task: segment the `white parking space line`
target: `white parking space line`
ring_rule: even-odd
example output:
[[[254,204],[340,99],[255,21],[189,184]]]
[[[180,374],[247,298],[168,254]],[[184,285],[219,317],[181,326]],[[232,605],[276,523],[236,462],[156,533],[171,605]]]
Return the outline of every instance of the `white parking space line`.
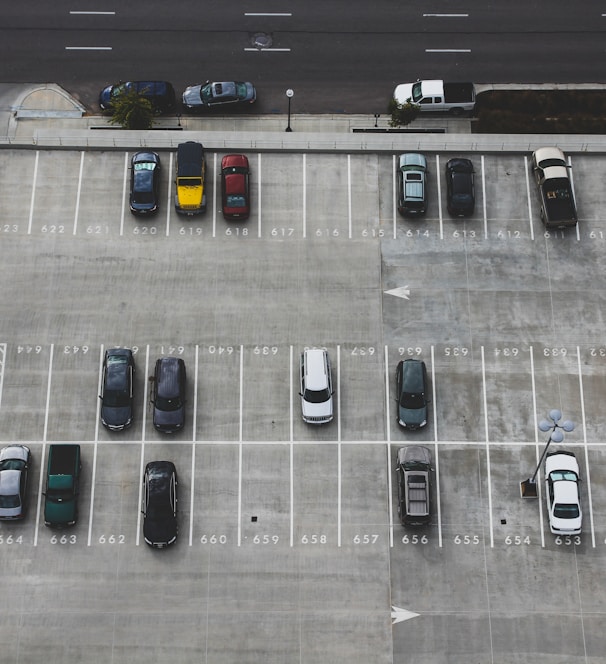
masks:
[[[147,380],[143,392],[141,442],[140,466],[139,479],[138,508],[137,523],[137,530],[135,538],[135,543],[137,547],[140,543],[141,521],[142,492],[143,486],[142,480],[144,471],[145,439],[146,407],[147,403]],[[146,378],[149,374],[149,344],[146,347],[145,374]]]
[[[293,347],[291,344],[289,351],[289,369],[290,413],[290,434],[289,439],[290,469],[289,467],[290,475],[290,546],[293,547],[294,543],[294,460],[293,411],[293,401],[294,397],[293,382],[294,376],[293,353]]]
[[[262,235],[262,203],[261,205],[262,187],[261,185],[262,181],[262,176],[261,163],[262,165],[261,153],[258,153],[257,158],[257,184],[258,182],[257,191],[258,231],[257,236],[260,239]]]
[[[572,158],[569,154],[568,158],[569,174],[571,187],[574,201],[576,202],[576,195],[574,187],[574,172],[572,168]],[[580,234],[579,225],[577,222],[576,227],[576,231],[577,241],[580,241]]]
[[[426,54],[427,53],[471,53],[471,49],[425,49]]]
[[[583,434],[583,442],[585,461],[585,473],[586,477],[585,482],[587,489],[587,496],[589,507],[590,524],[592,544],[592,548],[596,547],[592,497],[589,460],[588,453],[586,420],[584,394],[581,360],[581,354],[579,346],[577,346],[577,358],[580,396],[581,410],[581,422]]]
[[[391,418],[390,411],[390,400],[389,375],[389,358],[388,345],[384,346],[384,366],[385,388],[385,407],[386,421],[385,425],[386,437],[387,459],[388,495],[388,517],[390,526],[389,529],[389,546],[393,548],[394,542],[394,527],[393,504],[392,492],[393,488],[392,476],[391,449],[391,439],[390,422]]]
[[[166,236],[170,235],[169,234],[170,224],[170,214],[172,205],[172,182],[173,160],[173,152],[171,152],[169,159],[168,186],[166,205]]]
[[[340,547],[342,540],[342,451],[341,428],[341,367],[340,344],[337,347],[337,546]]]
[[[538,428],[535,375],[533,347],[529,346],[529,352],[531,379],[532,405],[534,416],[535,448],[535,460],[538,465],[541,453],[539,449]],[[537,493],[538,501],[537,506],[539,514],[540,531],[541,537],[541,547],[545,548],[545,540],[542,507],[541,472],[539,468],[536,479]]]
[[[28,224],[28,235],[31,235],[32,229],[33,218],[34,208],[36,189],[38,169],[39,159],[39,151],[37,150],[35,154],[35,159],[33,176],[32,181],[32,190],[30,202],[30,208]]]
[[[291,17],[293,13],[289,12],[245,12],[244,15],[247,16],[260,17],[258,16],[269,17]]]
[[[486,183],[485,166],[485,162],[484,155],[481,155],[481,165],[482,187],[483,210],[484,224],[484,238],[488,240],[487,208],[486,197]]]
[[[484,347],[482,344],[481,349],[482,388],[484,416],[485,438],[486,462],[487,469],[486,473],[487,477],[488,507],[490,538],[490,547],[494,549],[493,515],[492,512],[492,497],[491,480],[490,457],[490,450],[489,431],[488,420],[487,397],[486,380]]]
[[[425,13],[421,16],[426,17],[430,17],[451,18],[462,18],[470,16],[468,13]]]
[[[126,207],[126,198],[127,182],[129,174],[128,156],[128,152],[125,152],[124,162],[123,183],[122,200],[122,204],[120,226],[120,236],[123,236],[124,232],[125,209]]]
[[[109,51],[113,48],[109,46],[66,46],[64,50],[73,51],[85,51],[89,50],[96,51]]]
[[[393,233],[393,239],[396,239],[397,235],[397,173],[396,175],[397,158],[395,154],[392,157],[392,201]]]
[[[189,538],[189,545],[191,548],[193,541],[193,524],[194,510],[195,476],[196,440],[197,418],[198,390],[199,364],[199,345],[196,343],[195,350],[194,387],[193,427],[192,438],[193,439],[191,461],[190,511]]]
[[[438,196],[438,205],[439,227],[440,229],[439,236],[442,241],[444,239],[443,224],[442,201],[441,192],[440,167],[440,160],[439,155],[436,154],[436,184]]]
[[[347,156],[347,178],[348,200],[348,238],[351,239],[352,237],[352,193],[351,184],[352,186],[351,177],[351,156],[349,153]]]
[[[4,377],[6,356],[7,344],[3,342],[0,346],[0,408],[1,406],[4,381]]]
[[[212,224],[212,237],[215,238],[216,237],[217,205],[216,206],[217,198],[217,176],[216,178],[217,170],[217,160],[218,156],[216,152],[213,155],[213,168],[215,175],[213,179],[213,201],[216,203],[213,205]]]
[[[240,346],[239,389],[239,422],[238,445],[238,497],[237,520],[237,546],[241,547],[241,537],[242,499],[242,470],[243,456],[242,427],[243,423],[242,419],[243,407],[243,345]]]
[[[524,167],[526,182],[527,197],[528,213],[529,222],[530,238],[533,242],[534,238],[534,231],[532,221],[532,212],[531,197],[530,180],[529,171],[530,167],[529,165],[527,156],[525,154],[524,159]]]
[[[48,428],[48,423],[50,396],[54,348],[54,344],[51,344],[50,349],[49,367],[47,381],[47,389],[45,413],[44,427],[43,432],[42,449],[40,463],[41,472],[40,473],[37,504],[36,519],[36,523],[34,537],[34,546],[37,546],[39,529],[42,496],[43,492],[43,486],[45,475],[44,470],[44,466],[46,450],[46,444]]]
[[[434,433],[434,445],[435,449],[434,456],[435,466],[436,507],[438,526],[438,544],[440,548],[443,546],[441,512],[440,474],[439,465],[438,424],[436,402],[436,393],[435,360],[435,350],[432,344],[430,348],[431,364],[432,388],[432,406]]]
[[[303,180],[303,185],[302,189],[303,193],[302,210],[303,214],[302,223],[302,235],[305,240],[306,236],[306,225],[307,219],[306,210],[307,190],[306,167],[306,152],[303,155],[303,166],[302,170]]]
[[[73,235],[76,235],[77,229],[80,202],[82,183],[82,179],[84,162],[84,158],[85,152],[81,150],[81,155],[79,171],[77,190],[76,200],[73,229]]]
[[[95,437],[93,449],[93,458],[91,484],[91,491],[89,515],[87,546],[91,546],[93,516],[95,489],[98,443],[99,422],[100,418],[100,407],[101,399],[97,398]],[[101,344],[100,349],[98,379],[98,395],[101,395],[102,369],[104,350],[104,344]]]

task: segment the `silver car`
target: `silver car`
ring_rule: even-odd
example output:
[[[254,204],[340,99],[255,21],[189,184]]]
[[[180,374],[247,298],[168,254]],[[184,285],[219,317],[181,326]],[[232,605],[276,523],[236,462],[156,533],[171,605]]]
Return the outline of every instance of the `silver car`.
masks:
[[[29,448],[23,445],[10,445],[0,450],[0,520],[18,520],[23,518],[25,514],[26,495],[28,474],[31,457]]]

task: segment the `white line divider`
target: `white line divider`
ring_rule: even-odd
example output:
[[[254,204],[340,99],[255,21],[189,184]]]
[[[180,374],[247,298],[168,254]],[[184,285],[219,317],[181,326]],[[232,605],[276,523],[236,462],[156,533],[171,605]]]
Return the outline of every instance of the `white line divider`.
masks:
[[[293,408],[294,390],[293,388],[294,382],[293,346],[290,344],[289,353],[289,369],[290,401],[290,425],[289,448],[289,471],[290,493],[290,546],[293,547],[294,543],[294,457],[293,414],[294,416]]]
[[[527,201],[528,207],[529,228],[530,232],[530,236],[531,240],[534,240],[534,231],[532,221],[532,209],[530,187],[530,182],[528,160],[527,156],[525,154],[524,159],[524,168],[526,180]]]
[[[212,237],[215,238],[216,237],[217,215],[217,204],[213,205],[212,226]],[[217,176],[213,180],[213,201],[217,202]],[[215,175],[217,172],[217,155],[216,151],[213,155],[213,168]]]
[[[258,238],[262,238],[262,205],[261,201],[262,197],[262,154],[259,152],[257,156],[257,181],[258,185],[257,192],[258,228]]]
[[[40,474],[38,495],[36,521],[34,540],[34,546],[37,546],[38,539],[41,508],[43,490],[43,486],[45,475],[44,469],[45,465],[46,447],[48,428],[48,422],[51,384],[54,349],[54,344],[51,344],[50,349],[49,367],[47,381],[47,389],[45,413],[43,433],[42,448],[40,463],[41,470]]]
[[[5,368],[6,358],[7,344],[3,342],[0,346],[0,407],[2,400],[3,388]]]
[[[149,343],[146,347],[145,372],[145,388],[143,391],[142,416],[141,433],[141,444],[140,467],[139,479],[138,514],[137,519],[136,546],[140,545],[142,495],[143,487],[143,480],[145,452],[145,435],[146,411],[148,390],[149,364]]]
[[[438,204],[439,226],[440,229],[439,234],[441,240],[445,239],[444,238],[444,230],[443,219],[442,202],[441,189],[440,166],[440,159],[438,154],[436,154],[436,182],[438,198]]]
[[[76,235],[78,222],[80,202],[82,185],[82,179],[84,163],[84,158],[85,152],[81,150],[81,157],[80,162],[78,182],[77,189],[75,210],[74,217],[73,231],[73,235]]]
[[[341,369],[340,344],[337,347],[337,434],[337,523],[337,539],[338,547],[341,547],[342,541],[342,451],[341,428]]]
[[[238,445],[238,497],[237,520],[237,546],[241,547],[242,527],[241,521],[242,515],[242,474],[243,452],[242,429],[243,423],[242,419],[243,397],[243,345],[240,345],[240,359],[239,394],[239,422]]]
[[[440,469],[439,464],[439,451],[438,424],[436,402],[436,388],[435,365],[435,348],[431,344],[430,353],[431,357],[432,389],[432,409],[434,428],[434,447],[435,445],[434,459],[436,495],[436,507],[438,526],[438,545],[441,549],[443,545],[443,539],[441,515]]]
[[[122,200],[122,204],[120,224],[120,231],[119,235],[122,236],[124,235],[124,227],[126,204],[126,198],[128,175],[129,168],[128,161],[129,154],[126,150],[124,157],[123,181]]]
[[[490,547],[494,548],[493,516],[492,511],[492,495],[491,482],[490,459],[490,453],[487,404],[486,376],[485,367],[484,345],[480,347],[481,353],[482,377],[482,390],[484,417],[485,435],[485,448],[486,452],[487,478],[488,504],[490,539]]]
[[[88,533],[87,540],[87,546],[91,546],[92,530],[94,503],[96,480],[96,471],[97,459],[99,426],[100,414],[100,407],[101,399],[97,398],[96,418],[95,429],[95,435],[93,449],[93,458],[91,484],[91,491],[89,513]],[[102,372],[104,350],[104,344],[101,344],[100,348],[98,376],[98,396],[101,392]]]
[[[193,545],[193,527],[195,474],[196,450],[197,411],[198,397],[199,358],[199,344],[195,345],[195,367],[194,374],[195,378],[194,385],[193,423],[192,440],[191,471],[190,500],[190,513],[189,536],[189,546]]]
[[[30,201],[30,207],[28,223],[28,235],[32,234],[33,214],[34,210],[35,198],[37,179],[39,160],[39,151],[37,150],[35,154],[35,158],[34,169],[32,180],[32,191]]]
[[[168,185],[167,197],[166,204],[166,236],[169,237],[170,223],[170,213],[173,206],[172,201],[172,182],[173,162],[174,154],[171,150],[169,160]]]
[[[532,403],[534,418],[535,446],[535,463],[539,463],[540,455],[538,433],[537,404],[536,401],[536,390],[533,347],[531,345],[529,348],[530,365],[531,379]],[[542,507],[542,496],[540,476],[540,469],[538,470],[537,495],[538,496],[537,507],[539,515],[540,530],[541,536],[541,547],[545,548],[545,540]]]
[[[590,523],[592,543],[592,548],[596,547],[595,533],[592,500],[591,484],[589,468],[589,463],[587,443],[587,434],[583,384],[580,347],[577,345],[577,358],[579,382],[581,410],[585,464],[586,471],[585,472],[586,478],[585,482],[587,489],[587,493],[589,508]]]
[[[391,453],[391,431],[390,426],[391,422],[390,407],[389,370],[389,359],[388,346],[385,344],[384,351],[385,394],[385,406],[386,420],[385,424],[386,438],[386,455],[388,486],[388,501],[389,531],[389,545],[393,548],[394,542],[393,511]]]

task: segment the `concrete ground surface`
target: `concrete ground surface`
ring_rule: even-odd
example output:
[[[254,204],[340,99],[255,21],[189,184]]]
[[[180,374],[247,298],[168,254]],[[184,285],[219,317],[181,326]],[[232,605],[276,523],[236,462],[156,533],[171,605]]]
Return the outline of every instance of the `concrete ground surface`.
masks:
[[[29,482],[29,512],[23,524],[0,523],[3,564],[0,639],[3,663],[94,662],[322,663],[511,664],[523,661],[596,664],[604,661],[606,502],[606,458],[603,446],[606,350],[604,335],[606,277],[603,264],[606,230],[601,194],[604,177],[603,137],[567,137],[557,141],[571,156],[580,220],[578,229],[544,232],[529,168],[529,150],[552,141],[549,137],[475,137],[467,120],[423,119],[424,128],[446,128],[446,134],[382,135],[353,133],[353,128],[374,126],[375,117],[293,118],[293,133],[284,135],[284,116],[240,119],[188,119],[186,131],[170,129],[143,133],[88,129],[105,121],[97,116],[69,117],[85,111],[55,86],[1,86],[0,134],[6,133],[0,162],[1,237],[0,344],[0,441],[30,445],[34,459]],[[538,500],[520,498],[520,482],[533,473],[547,438],[536,424],[553,407],[577,424],[559,448],[574,451],[582,469],[583,535],[559,539],[549,533],[540,471]],[[141,538],[141,476],[146,461],[173,459],[179,472],[179,540],[166,551],[150,551]],[[43,525],[44,464],[50,443],[81,442],[83,470],[79,523],[71,530],[51,531]],[[433,523],[422,530],[399,526],[394,468],[397,448],[410,443],[426,445],[433,455]],[[99,424],[98,390],[102,352],[115,345],[135,350],[135,422],[124,433],[110,434]],[[189,373],[186,430],[171,437],[159,435],[151,424],[148,377],[157,356],[183,356]],[[207,145],[209,209],[198,219],[181,218],[172,209],[173,145],[188,137]],[[299,352],[309,346],[327,347],[334,367],[335,419],[325,427],[305,426],[299,415]],[[404,432],[396,424],[395,367],[408,356],[426,360],[431,394],[429,423],[420,432]],[[136,219],[128,211],[128,157],[141,142],[157,147],[162,159],[161,211],[152,219]],[[409,149],[422,149],[429,161],[429,210],[421,220],[399,218],[394,203],[395,155]],[[221,216],[218,166],[222,153],[245,148],[251,161],[253,209],[248,222],[226,223]],[[443,167],[453,152],[472,159],[476,172],[476,213],[468,220],[453,220],[446,214]]]

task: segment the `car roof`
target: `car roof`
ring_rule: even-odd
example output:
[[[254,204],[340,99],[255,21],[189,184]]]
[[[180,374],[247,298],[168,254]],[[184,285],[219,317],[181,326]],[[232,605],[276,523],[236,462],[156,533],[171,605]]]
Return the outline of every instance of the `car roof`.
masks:
[[[325,359],[327,352],[322,349],[309,349],[305,351],[306,361],[306,387],[311,390],[320,390],[325,389],[328,385],[328,380],[325,369]]]
[[[423,391],[424,387],[424,363],[423,361],[410,358],[401,362],[403,375],[402,376],[402,391],[409,393],[419,393]]]
[[[157,365],[156,369],[157,375],[157,391],[159,395],[165,398],[172,398],[178,395],[180,391],[179,377],[183,362],[182,358],[172,357],[166,357],[157,359]]]
[[[20,481],[21,477],[21,470],[9,469],[11,470],[5,470],[0,472],[0,495],[5,496],[10,496],[19,494]]]

